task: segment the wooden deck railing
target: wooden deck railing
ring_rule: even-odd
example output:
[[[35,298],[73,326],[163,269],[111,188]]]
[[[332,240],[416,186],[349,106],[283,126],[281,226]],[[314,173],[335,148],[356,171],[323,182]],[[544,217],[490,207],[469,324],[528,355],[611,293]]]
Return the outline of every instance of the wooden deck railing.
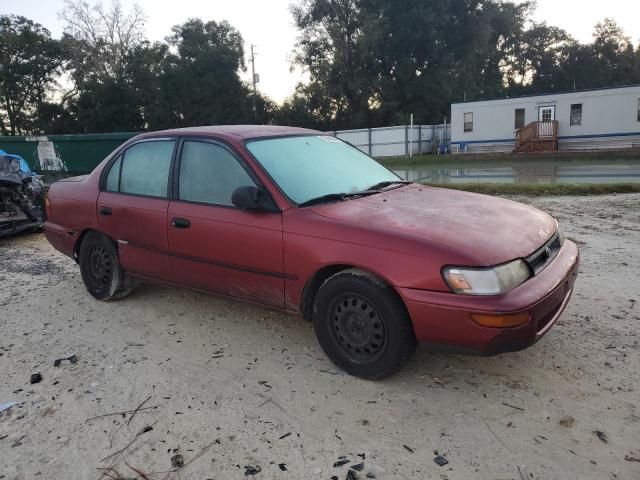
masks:
[[[550,151],[558,150],[558,121],[538,121],[531,123],[516,131],[515,142],[515,152],[527,152]]]

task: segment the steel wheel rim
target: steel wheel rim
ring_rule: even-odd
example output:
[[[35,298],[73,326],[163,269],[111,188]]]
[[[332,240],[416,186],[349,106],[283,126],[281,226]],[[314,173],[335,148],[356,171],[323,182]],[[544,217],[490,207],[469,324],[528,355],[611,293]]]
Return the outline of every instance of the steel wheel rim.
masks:
[[[387,331],[385,323],[373,303],[361,295],[354,293],[346,293],[339,296],[332,304],[330,310],[330,320],[332,334],[339,348],[352,359],[360,363],[367,363],[375,361],[382,356],[387,342]]]
[[[113,273],[113,265],[111,257],[105,248],[102,245],[98,244],[93,246],[89,253],[88,266],[88,272],[92,282],[96,288],[101,288],[110,284]]]

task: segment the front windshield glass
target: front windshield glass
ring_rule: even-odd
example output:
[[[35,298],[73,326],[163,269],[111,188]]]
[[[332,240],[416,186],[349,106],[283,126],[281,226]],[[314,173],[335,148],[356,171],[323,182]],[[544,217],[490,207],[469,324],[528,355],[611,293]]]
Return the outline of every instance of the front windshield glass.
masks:
[[[294,136],[251,141],[246,144],[248,149],[265,169],[288,197],[298,204],[329,194],[353,193],[363,191],[379,183],[400,181],[399,177],[357,149],[332,136]]]

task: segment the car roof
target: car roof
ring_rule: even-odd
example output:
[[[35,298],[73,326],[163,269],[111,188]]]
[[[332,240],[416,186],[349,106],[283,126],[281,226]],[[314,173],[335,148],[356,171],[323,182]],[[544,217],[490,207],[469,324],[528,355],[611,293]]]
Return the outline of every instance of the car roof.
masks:
[[[150,132],[141,135],[139,138],[144,138],[162,136],[179,136],[184,135],[191,136],[193,135],[198,136],[225,137],[229,136],[241,139],[250,139],[264,137],[284,136],[295,135],[316,135],[325,133],[315,130],[293,127],[269,125],[216,125],[214,126],[204,126],[180,128]]]

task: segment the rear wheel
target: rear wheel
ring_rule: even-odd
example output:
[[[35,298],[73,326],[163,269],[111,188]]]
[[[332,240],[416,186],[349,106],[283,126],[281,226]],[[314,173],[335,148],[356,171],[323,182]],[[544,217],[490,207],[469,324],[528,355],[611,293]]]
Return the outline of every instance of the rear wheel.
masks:
[[[413,327],[403,303],[392,288],[371,274],[357,269],[350,269],[338,273],[328,279],[320,288],[315,298],[313,317],[315,332],[322,347],[329,358],[339,367],[351,374],[365,379],[382,379],[396,372],[406,363],[415,349],[416,343]]]
[[[82,279],[89,293],[97,299],[105,301],[121,298],[129,294],[134,286],[131,279],[122,268],[119,262],[117,250],[113,242],[107,237],[96,232],[90,232],[85,236],[80,247],[79,260]]]

